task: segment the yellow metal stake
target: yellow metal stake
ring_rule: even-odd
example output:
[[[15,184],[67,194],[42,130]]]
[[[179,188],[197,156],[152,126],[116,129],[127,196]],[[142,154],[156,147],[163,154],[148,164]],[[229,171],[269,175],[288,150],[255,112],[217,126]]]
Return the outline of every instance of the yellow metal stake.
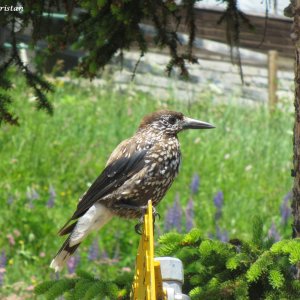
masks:
[[[144,217],[144,221],[143,230],[138,249],[136,260],[136,267],[133,285],[132,300],[167,300],[166,294],[163,289],[163,286],[161,274],[160,263],[154,260],[154,247],[153,224],[153,214],[152,203],[151,199],[148,203],[147,211]]]

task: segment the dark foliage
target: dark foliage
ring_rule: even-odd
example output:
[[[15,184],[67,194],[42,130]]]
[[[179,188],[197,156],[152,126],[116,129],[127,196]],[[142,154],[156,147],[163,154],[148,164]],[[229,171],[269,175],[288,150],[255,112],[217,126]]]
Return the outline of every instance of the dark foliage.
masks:
[[[185,279],[183,288],[185,293],[189,294],[192,299],[247,299],[251,300],[262,299],[300,299],[300,285],[296,277],[297,270],[295,266],[299,264],[300,260],[300,244],[299,239],[289,240],[283,240],[273,244],[273,240],[263,239],[262,220],[256,219],[253,225],[253,237],[251,241],[245,241],[238,239],[233,239],[226,243],[216,240],[205,239],[201,236],[201,232],[197,229],[192,229],[188,234],[168,233],[160,238],[160,247],[158,251],[158,255],[163,256],[175,256],[182,260],[184,267]]]
[[[226,243],[220,241],[203,238],[199,229],[194,228],[189,233],[183,234],[172,232],[160,237],[160,244],[157,252],[158,256],[175,256],[182,260],[184,267],[184,283],[183,290],[185,294],[189,294],[192,300],[201,299],[229,299],[247,299],[251,300],[262,299],[300,299],[300,281],[296,279],[297,273],[296,265],[300,264],[300,239],[284,240],[275,243],[263,236],[263,224],[261,219],[256,218],[253,223],[253,237],[249,242],[238,239],[233,239]],[[92,299],[96,296],[100,299],[130,299],[131,286],[133,279],[132,274],[115,272],[116,276],[111,276],[109,281],[95,278],[91,275],[84,272],[79,272],[77,277],[68,279],[64,278],[57,280],[43,282],[36,287],[35,291],[37,295],[44,295],[48,299],[55,299],[63,295],[68,299]]]
[[[124,273],[120,273],[110,281],[95,278],[91,275],[83,271],[78,271],[76,278],[65,278],[58,280],[46,281],[36,286],[35,291],[36,295],[44,295],[46,299],[52,300],[57,298],[62,295],[64,295],[64,299],[94,299],[129,300],[130,298],[131,284],[133,280],[132,274]]]
[[[151,45],[168,50],[170,56],[170,60],[166,67],[167,74],[171,75],[174,68],[178,68],[182,77],[187,79],[188,75],[187,63],[197,63],[197,59],[193,52],[193,45],[197,32],[194,11],[196,0],[185,0],[179,5],[173,0],[168,1],[136,0],[125,1],[113,0],[106,0],[94,1],[40,1],[36,2],[28,1],[19,1],[18,5],[23,7],[23,11],[2,11],[0,15],[1,36],[7,36],[0,40],[0,49],[5,59],[0,62],[0,122],[6,122],[12,124],[18,124],[18,118],[9,110],[13,100],[9,94],[12,87],[9,69],[14,67],[25,76],[29,87],[33,90],[36,100],[37,109],[45,109],[48,113],[52,114],[52,107],[46,96],[47,92],[52,90],[51,86],[38,71],[44,69],[37,65],[37,71],[32,71],[21,59],[18,49],[20,45],[19,34],[25,30],[31,33],[30,47],[34,50],[39,50],[40,55],[37,54],[36,62],[43,64],[44,57],[66,49],[75,49],[83,54],[77,68],[77,74],[93,79],[99,70],[103,69],[115,54],[119,51],[121,59],[124,49],[139,48],[141,58]],[[236,0],[216,0],[216,2],[227,2],[228,6],[219,23],[226,22],[227,30],[227,39],[231,48],[232,61],[241,64],[238,48],[240,24],[245,23],[251,26],[244,14],[237,8]],[[61,24],[60,32],[55,32],[46,24],[51,24],[51,13],[65,13],[65,19]],[[184,48],[178,34],[179,25],[185,25],[188,29],[188,45]],[[154,37],[149,40],[142,28],[141,23],[150,24],[155,28]],[[16,6],[15,1],[6,1],[7,6]],[[40,46],[42,40],[47,41],[46,46]],[[139,60],[133,71],[133,77],[138,66]],[[3,46],[6,40],[6,47]]]

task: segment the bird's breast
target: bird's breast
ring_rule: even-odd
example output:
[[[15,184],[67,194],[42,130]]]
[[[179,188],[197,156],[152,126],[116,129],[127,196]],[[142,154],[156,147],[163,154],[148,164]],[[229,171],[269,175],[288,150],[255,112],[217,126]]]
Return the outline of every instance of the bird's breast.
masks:
[[[179,144],[175,142],[166,142],[168,143],[161,144],[150,152],[145,160],[147,171],[144,178],[143,182],[141,182],[142,188],[144,188],[153,201],[154,205],[158,203],[162,198],[165,194],[173,182],[178,173],[181,157],[179,146]]]
[[[141,171],[137,173],[122,185],[115,196],[118,203],[129,205],[136,207],[143,207],[147,205],[148,200],[152,200],[153,205],[157,205],[167,192],[174,180],[178,172],[181,157],[179,145],[177,139],[173,141],[156,142],[151,145],[153,146],[149,148],[144,159],[144,166]],[[130,209],[125,210],[117,210],[113,212],[120,216],[128,218],[135,218],[141,216],[141,211]]]

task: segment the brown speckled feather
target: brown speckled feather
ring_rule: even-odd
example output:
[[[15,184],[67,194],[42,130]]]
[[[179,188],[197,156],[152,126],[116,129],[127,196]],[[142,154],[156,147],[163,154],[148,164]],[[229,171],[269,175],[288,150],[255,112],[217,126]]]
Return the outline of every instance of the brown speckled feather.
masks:
[[[70,234],[51,264],[52,268],[59,271],[79,245],[91,231],[100,229],[114,216],[125,218],[139,218],[144,214],[147,203],[150,198],[155,207],[164,196],[177,176],[181,159],[180,146],[176,134],[184,129],[213,128],[210,124],[185,117],[181,113],[165,110],[156,112],[144,117],[135,135],[119,144],[112,153],[103,171],[83,196],[79,202],[76,210],[71,218],[60,231],[60,235]],[[69,225],[71,221],[75,222]]]

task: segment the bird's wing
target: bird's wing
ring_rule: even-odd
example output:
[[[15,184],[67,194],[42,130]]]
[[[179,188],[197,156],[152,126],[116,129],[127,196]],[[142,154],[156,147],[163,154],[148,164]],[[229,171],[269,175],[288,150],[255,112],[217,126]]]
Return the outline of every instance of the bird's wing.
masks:
[[[145,160],[144,160],[147,150],[142,150],[131,153],[127,151],[118,151],[122,153],[121,157],[120,157],[113,161],[110,157],[108,164],[103,171],[95,181],[90,187],[79,202],[76,210],[73,215],[70,219],[63,227],[59,232],[63,232],[69,222],[78,218],[84,214],[94,203],[110,193],[123,184],[123,183],[141,170],[145,164]],[[119,147],[118,146],[119,150],[124,149],[124,147]],[[125,146],[122,144],[119,146]],[[133,148],[129,149],[133,151]]]

